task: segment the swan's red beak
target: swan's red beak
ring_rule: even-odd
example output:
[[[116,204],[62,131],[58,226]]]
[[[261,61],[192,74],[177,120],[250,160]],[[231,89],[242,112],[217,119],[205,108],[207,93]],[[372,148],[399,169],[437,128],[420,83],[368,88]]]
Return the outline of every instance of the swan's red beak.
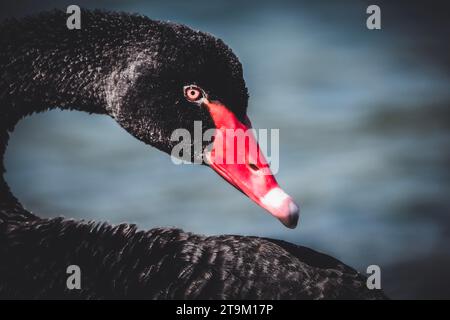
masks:
[[[232,112],[219,102],[212,102],[206,101],[205,104],[209,111],[216,126],[213,143],[205,152],[206,159],[210,167],[231,184],[241,191],[251,199],[281,221],[287,228],[295,228],[298,222],[299,214],[299,208],[290,196],[285,193],[278,185],[251,129],[251,125],[249,119],[246,124],[241,123]]]

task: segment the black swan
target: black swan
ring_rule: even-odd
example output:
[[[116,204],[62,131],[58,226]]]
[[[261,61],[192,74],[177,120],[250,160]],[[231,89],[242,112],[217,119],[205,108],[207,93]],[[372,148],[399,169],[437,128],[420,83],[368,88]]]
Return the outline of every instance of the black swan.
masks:
[[[111,116],[124,128],[138,139],[167,153],[172,149],[171,132],[178,127],[192,130],[193,120],[202,120],[204,129],[227,125],[250,127],[246,112],[248,96],[239,60],[221,40],[182,25],[153,21],[144,16],[82,10],[82,30],[68,30],[66,26],[67,15],[59,10],[17,20],[11,19],[2,23],[0,31],[0,153],[3,158],[9,135],[18,121],[25,116],[51,108],[74,109]],[[26,210],[11,193],[3,177],[0,182],[0,298],[60,298],[235,299],[312,299],[333,298],[384,299],[383,291],[366,289],[366,278],[336,259],[303,247],[278,240],[230,235],[202,236],[170,228],[157,228],[140,232],[134,225],[122,224],[117,226],[59,218],[43,219]],[[269,211],[288,227],[295,227],[299,211],[290,197],[282,192],[271,174],[246,184],[264,164],[245,164],[241,167],[225,167],[212,163],[212,167],[230,183]],[[82,289],[69,290],[66,286],[66,267],[73,264],[80,266],[82,273]],[[276,193],[268,201],[263,195],[276,188]],[[3,176],[4,168],[0,160],[0,170]],[[192,154],[192,161],[200,155]]]

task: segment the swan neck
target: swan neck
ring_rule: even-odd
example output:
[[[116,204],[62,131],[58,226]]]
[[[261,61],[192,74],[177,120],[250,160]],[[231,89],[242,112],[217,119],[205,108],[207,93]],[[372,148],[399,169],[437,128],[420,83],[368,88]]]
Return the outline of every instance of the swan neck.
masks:
[[[42,31],[49,29],[45,24],[52,24],[55,19],[28,20],[24,22],[13,22],[9,25],[0,26],[0,208],[0,220],[12,218],[19,220],[33,217],[19,202],[12,194],[4,178],[5,169],[4,162],[4,157],[10,135],[17,123],[23,118],[34,113],[43,112],[53,108],[84,111],[90,113],[107,114],[105,84],[110,77],[111,71],[116,67],[112,61],[122,61],[116,58],[117,53],[111,51],[107,54],[99,54],[99,46],[103,50],[101,39],[92,39],[83,33],[68,33],[63,23],[66,15],[59,13],[55,13],[59,24],[51,25],[53,33],[46,33]],[[15,33],[15,29],[29,31]]]

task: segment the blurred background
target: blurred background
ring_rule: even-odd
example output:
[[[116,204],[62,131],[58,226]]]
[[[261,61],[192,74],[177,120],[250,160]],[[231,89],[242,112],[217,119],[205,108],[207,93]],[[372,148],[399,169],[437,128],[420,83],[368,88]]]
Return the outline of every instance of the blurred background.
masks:
[[[450,7],[442,1],[375,1],[311,1],[273,2],[251,1],[41,1],[8,1],[8,7],[0,9],[0,18],[18,17],[53,8],[65,9],[69,4],[144,14],[153,19],[175,21],[214,34],[230,45],[241,60],[250,94],[249,113],[255,128],[280,128],[280,168],[277,178],[281,186],[302,205],[301,223],[296,230],[288,230],[206,167],[190,165],[175,166],[168,156],[135,140],[108,117],[83,114],[79,112],[55,111],[31,116],[21,121],[12,135],[6,157],[7,179],[14,193],[26,207],[42,216],[51,217],[59,216],[116,223],[133,222],[144,228],[159,226],[175,226],[190,231],[209,235],[225,233],[273,237],[304,245],[331,255],[365,273],[367,265],[376,264],[381,267],[383,288],[391,298],[450,298],[450,89]],[[366,8],[370,3],[381,6],[382,30],[371,31],[366,28]]]

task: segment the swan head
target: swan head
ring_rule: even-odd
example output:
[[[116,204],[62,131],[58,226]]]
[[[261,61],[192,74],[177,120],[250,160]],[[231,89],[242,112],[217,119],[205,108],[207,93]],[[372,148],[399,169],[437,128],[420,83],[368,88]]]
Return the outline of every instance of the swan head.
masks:
[[[278,185],[251,130],[251,124],[247,115],[248,95],[241,64],[236,56],[224,42],[208,34],[175,24],[161,23],[157,32],[152,31],[147,40],[134,46],[127,54],[127,59],[112,72],[106,83],[107,111],[125,130],[145,143],[151,145],[176,158],[209,166],[228,182],[278,219],[287,227],[293,228],[297,225],[299,209],[291,197],[286,194]],[[244,147],[239,150],[240,143],[232,143],[233,137],[232,133],[239,130],[246,133]],[[231,153],[233,159],[224,156]]]

